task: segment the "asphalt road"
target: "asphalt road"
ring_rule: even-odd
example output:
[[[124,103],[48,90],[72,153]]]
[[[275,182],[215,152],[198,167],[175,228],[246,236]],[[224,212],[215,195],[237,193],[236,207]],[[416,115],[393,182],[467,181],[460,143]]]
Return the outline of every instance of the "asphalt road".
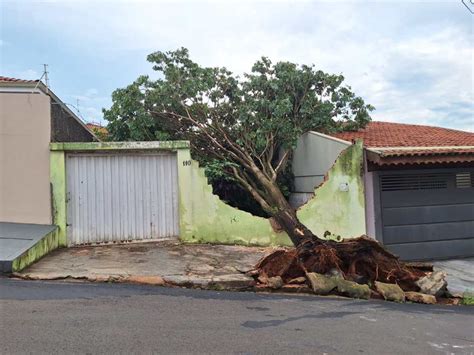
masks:
[[[362,301],[310,296],[290,296],[244,293],[217,292],[129,285],[23,281],[0,278],[0,354],[31,353],[202,353],[282,353],[411,354],[474,354],[474,307],[456,307],[397,304],[379,301]]]

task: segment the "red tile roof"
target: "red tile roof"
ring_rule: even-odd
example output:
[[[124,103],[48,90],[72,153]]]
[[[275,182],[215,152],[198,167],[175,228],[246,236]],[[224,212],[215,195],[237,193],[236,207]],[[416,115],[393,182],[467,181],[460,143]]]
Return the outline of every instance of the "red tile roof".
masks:
[[[348,141],[359,139],[363,139],[365,146],[370,148],[375,147],[431,147],[454,146],[474,146],[474,133],[438,127],[408,124],[375,121],[370,123],[363,129],[356,131],[343,132],[332,134],[332,136]]]
[[[0,76],[0,82],[18,83],[35,83],[39,81],[37,80],[27,80],[14,78],[2,76]]]
[[[365,128],[357,131],[336,133],[331,136],[348,141],[362,139],[365,147],[370,148],[372,152],[368,156],[369,160],[378,165],[414,165],[464,163],[474,163],[474,133],[437,127],[385,122],[370,122]]]
[[[97,133],[97,132],[100,133],[107,135],[108,133],[108,132],[107,128],[97,123],[93,122],[88,122],[90,123],[86,123],[86,125],[92,132]]]

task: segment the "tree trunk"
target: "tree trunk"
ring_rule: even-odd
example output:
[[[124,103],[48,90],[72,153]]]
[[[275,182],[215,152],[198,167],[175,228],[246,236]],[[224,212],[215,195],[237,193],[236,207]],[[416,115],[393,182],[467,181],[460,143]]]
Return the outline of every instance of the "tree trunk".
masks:
[[[315,235],[303,224],[299,220],[294,209],[289,206],[287,208],[279,211],[272,216],[278,222],[280,226],[288,235],[293,244],[297,247],[304,243],[306,241],[318,241],[323,242]]]
[[[269,179],[255,166],[253,172],[256,177],[264,188],[266,193],[265,204],[260,204],[278,223],[283,230],[287,233],[294,246],[297,247],[307,241],[312,241],[315,243],[323,243],[324,241],[320,239],[315,235],[303,224],[299,220],[295,211],[282,193],[276,181]]]

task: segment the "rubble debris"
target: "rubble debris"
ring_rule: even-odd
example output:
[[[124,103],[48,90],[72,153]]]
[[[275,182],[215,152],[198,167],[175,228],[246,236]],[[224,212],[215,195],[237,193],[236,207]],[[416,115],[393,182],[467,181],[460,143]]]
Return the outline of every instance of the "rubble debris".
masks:
[[[308,280],[304,277],[298,277],[293,279],[292,279],[288,281],[288,284],[302,284],[306,283],[306,280]]]
[[[434,295],[429,295],[418,292],[408,291],[410,292],[405,292],[405,297],[407,301],[418,303],[431,304],[436,304],[437,301]]]
[[[436,271],[434,272],[428,273],[423,277],[420,278],[416,283],[419,287],[419,292],[426,294],[432,295],[436,297],[441,297],[447,294],[447,283],[446,279],[447,273],[440,271]]]
[[[404,292],[398,285],[394,284],[383,283],[378,281],[375,281],[374,285],[376,290],[384,299],[388,301],[401,302],[405,302],[405,294]]]
[[[306,276],[309,283],[314,293],[320,295],[327,295],[337,287],[336,278],[329,277],[316,273],[307,273]]]
[[[298,277],[304,276],[308,273],[314,272],[319,274],[334,273],[334,269],[339,270],[345,279],[362,283],[372,284],[376,281],[388,283],[396,283],[405,291],[419,291],[419,287],[415,282],[427,273],[414,267],[408,266],[388,251],[376,241],[365,236],[347,240],[342,242],[326,241],[322,244],[320,240],[308,240],[297,247],[285,249],[279,249],[261,259],[256,266],[261,275],[268,277],[281,276],[285,282]]]
[[[283,284],[280,289],[284,289],[289,286],[307,284],[314,293],[320,295],[337,294],[357,298],[378,298],[398,302],[405,302],[406,292],[410,292],[409,297],[420,302],[433,302],[433,298],[427,296],[444,297],[449,297],[444,272],[432,272],[432,265],[428,263],[406,263],[401,261],[373,239],[363,236],[358,238],[344,241],[339,243],[330,240],[326,242],[307,240],[295,248],[278,249],[265,256],[258,262],[252,275],[263,286],[270,288],[269,279],[277,277],[281,278]]]
[[[361,285],[353,281],[346,280],[342,279],[338,279],[334,278],[337,285],[337,291],[341,294],[353,298],[369,299],[371,295],[371,291],[368,285]]]
[[[268,286],[273,289],[278,289],[282,287],[283,285],[283,281],[281,277],[279,276],[274,276],[276,277],[272,277],[268,278],[267,283]]]

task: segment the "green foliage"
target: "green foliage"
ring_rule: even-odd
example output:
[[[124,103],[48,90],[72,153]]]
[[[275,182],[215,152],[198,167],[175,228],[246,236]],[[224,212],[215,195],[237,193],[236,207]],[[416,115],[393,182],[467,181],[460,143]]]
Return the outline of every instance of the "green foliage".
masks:
[[[112,94],[113,106],[109,109],[103,109],[104,118],[109,122],[107,128],[110,138],[115,141],[141,141],[164,140],[169,140],[172,136],[170,132],[165,131],[162,126],[154,119],[145,105],[145,101],[147,90],[148,77],[142,76],[133,83],[125,88],[115,90]]]
[[[473,293],[465,292],[461,301],[461,302],[463,305],[474,306],[474,295]]]

